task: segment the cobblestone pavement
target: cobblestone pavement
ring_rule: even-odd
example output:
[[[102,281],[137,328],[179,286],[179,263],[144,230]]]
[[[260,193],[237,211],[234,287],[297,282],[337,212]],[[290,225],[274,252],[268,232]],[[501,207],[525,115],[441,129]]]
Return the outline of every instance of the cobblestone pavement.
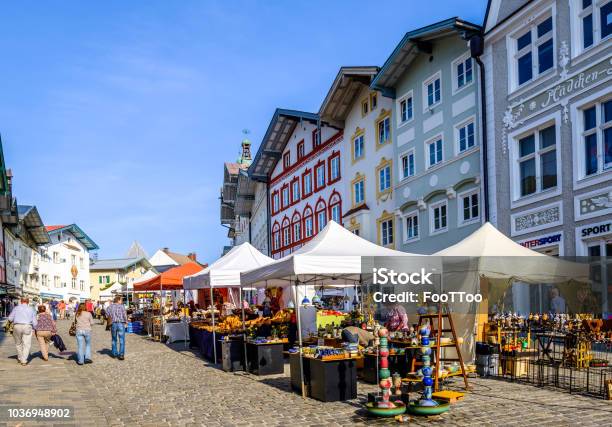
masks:
[[[288,363],[285,375],[259,378],[242,374],[225,373],[209,365],[181,342],[167,346],[140,336],[128,335],[126,360],[122,362],[109,357],[110,336],[102,326],[95,326],[93,334],[93,365],[78,366],[69,354],[50,356],[49,363],[41,360],[37,342],[33,341],[31,360],[25,368],[16,362],[13,338],[0,332],[0,405],[17,407],[43,405],[72,406],[76,417],[69,422],[12,422],[0,417],[0,425],[157,426],[188,426],[192,425],[221,426],[244,425],[289,426],[394,425],[394,420],[368,418],[361,408],[367,393],[375,390],[375,386],[359,383],[357,400],[347,402],[323,403],[310,399],[304,399],[289,390]],[[565,426],[586,425],[612,425],[612,404],[602,400],[502,381],[475,378],[470,381],[474,389],[461,401],[453,405],[449,413],[434,419],[411,419],[412,425],[546,425]],[[67,334],[68,322],[62,321],[59,328],[69,350],[75,350],[75,339]]]

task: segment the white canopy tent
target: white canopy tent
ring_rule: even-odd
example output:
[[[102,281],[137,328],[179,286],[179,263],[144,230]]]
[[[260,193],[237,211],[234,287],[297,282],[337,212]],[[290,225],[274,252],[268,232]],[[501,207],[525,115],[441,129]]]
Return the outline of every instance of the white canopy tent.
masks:
[[[109,300],[113,298],[117,293],[120,294],[124,291],[123,285],[119,282],[115,282],[108,288],[100,292],[99,296],[100,300]]]

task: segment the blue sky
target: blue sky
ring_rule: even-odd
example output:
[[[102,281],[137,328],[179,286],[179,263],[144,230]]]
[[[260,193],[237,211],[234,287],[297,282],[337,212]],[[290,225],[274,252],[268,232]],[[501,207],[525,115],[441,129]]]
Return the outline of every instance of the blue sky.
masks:
[[[385,1],[383,7],[376,1],[140,1],[88,2],[75,1],[6,3],[2,5],[0,88],[0,125],[6,161],[14,174],[14,192],[20,204],[36,204],[46,224],[78,223],[100,246],[99,257],[122,257],[133,240],[139,240],[150,254],[164,245],[178,252],[196,251],[202,261],[215,261],[226,241],[226,229],[219,224],[219,190],[222,180],[223,162],[237,158],[243,128],[249,130],[256,150],[276,106],[316,112],[340,65],[381,65],[407,31],[453,16],[481,24],[486,6],[486,0]]]

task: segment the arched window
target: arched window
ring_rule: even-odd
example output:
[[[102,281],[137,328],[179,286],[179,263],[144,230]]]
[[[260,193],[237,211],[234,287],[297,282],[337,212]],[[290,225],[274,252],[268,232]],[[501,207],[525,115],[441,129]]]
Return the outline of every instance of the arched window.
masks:
[[[302,223],[300,214],[297,212],[295,212],[292,218],[291,224],[292,230],[292,234],[293,242],[296,243],[302,240]]]
[[[316,205],[315,210],[316,231],[317,233],[325,227],[327,223],[327,211],[325,202],[321,197]]]
[[[313,214],[312,208],[308,204],[303,213],[303,230],[304,238],[308,238],[312,237],[314,233]]]
[[[276,221],[273,226],[272,229],[272,250],[276,251],[280,249],[280,224]]]
[[[285,216],[282,223],[282,247],[287,247],[291,245],[291,237],[290,224],[289,219]]]
[[[328,202],[329,210],[329,218],[339,224],[342,224],[342,202],[340,194],[335,190],[330,197]]]

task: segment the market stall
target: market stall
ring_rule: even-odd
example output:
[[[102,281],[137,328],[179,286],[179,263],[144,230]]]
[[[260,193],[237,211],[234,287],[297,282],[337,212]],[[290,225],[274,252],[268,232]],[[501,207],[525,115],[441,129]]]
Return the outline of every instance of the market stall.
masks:
[[[175,301],[168,305],[164,293],[171,291],[179,291],[183,289],[183,277],[196,273],[204,269],[199,263],[188,263],[170,269],[150,279],[134,284],[134,292],[139,294],[146,293],[156,294],[159,291],[159,300],[151,299],[151,308],[144,310],[144,321],[150,334],[155,338],[161,341],[166,331],[172,333],[171,339],[176,340],[185,340],[189,339],[188,328],[186,321],[185,311],[177,308]],[[181,326],[166,328],[166,324],[175,323]]]
[[[401,252],[379,246],[357,236],[331,220],[326,227],[309,242],[291,255],[262,267],[241,274],[242,286],[266,287],[271,286],[290,286],[294,306],[301,308],[296,311],[299,347],[295,350],[298,359],[292,363],[292,378],[299,378],[301,383],[300,389],[303,397],[313,388],[308,384],[324,382],[325,378],[313,378],[312,375],[325,375],[326,369],[308,370],[310,383],[306,383],[304,358],[309,357],[323,361],[356,358],[354,347],[335,349],[318,346],[305,351],[302,327],[302,307],[309,304],[299,292],[305,286],[320,286],[328,283],[338,287],[351,287],[363,285],[376,257],[404,257],[405,263],[413,262],[414,269],[425,267],[428,262],[427,257]],[[356,383],[356,374],[353,369],[349,369],[350,381]],[[338,396],[350,397],[353,393],[338,392]],[[409,270],[411,265],[403,265]],[[418,262],[413,261],[418,257]],[[299,368],[299,373],[294,371]]]
[[[245,306],[240,284],[240,272],[263,266],[274,261],[270,258],[264,255],[247,242],[233,248],[225,255],[200,272],[185,277],[183,281],[183,287],[185,291],[194,290],[205,290],[209,295],[208,306],[203,312],[203,318],[198,321],[192,321],[190,327],[192,336],[198,336],[198,342],[201,353],[204,357],[217,363],[221,355],[221,344],[220,339],[241,338],[243,342],[243,355],[247,353],[244,333],[247,326],[247,314],[250,317],[248,327],[255,327],[259,321],[250,308]],[[221,299],[221,293],[214,294],[220,290],[226,290],[225,300]]]

